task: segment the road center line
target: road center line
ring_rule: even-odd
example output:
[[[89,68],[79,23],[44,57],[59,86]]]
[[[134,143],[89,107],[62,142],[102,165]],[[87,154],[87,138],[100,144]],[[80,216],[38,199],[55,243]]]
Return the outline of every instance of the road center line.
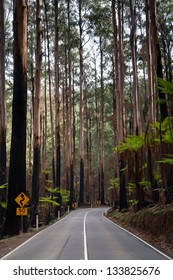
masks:
[[[88,260],[87,244],[86,229],[86,219],[88,212],[86,212],[84,218],[84,225],[83,229],[84,233],[84,260]]]

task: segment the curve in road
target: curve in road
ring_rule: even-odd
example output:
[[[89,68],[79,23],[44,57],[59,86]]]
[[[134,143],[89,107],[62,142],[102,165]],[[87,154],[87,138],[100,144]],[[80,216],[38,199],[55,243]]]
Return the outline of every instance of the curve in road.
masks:
[[[80,259],[91,260],[165,260],[170,258],[142,240],[108,220],[103,214],[109,208],[90,208],[86,209],[80,209],[72,212],[64,218],[40,232],[7,255],[1,259],[22,260],[76,260]]]

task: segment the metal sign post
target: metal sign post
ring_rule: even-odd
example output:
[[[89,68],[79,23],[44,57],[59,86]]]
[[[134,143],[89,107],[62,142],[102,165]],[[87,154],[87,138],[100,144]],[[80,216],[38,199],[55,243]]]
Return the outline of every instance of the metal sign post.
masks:
[[[16,198],[15,200],[20,207],[17,207],[16,210],[16,214],[17,216],[21,216],[21,232],[23,232],[24,225],[23,220],[23,216],[27,216],[28,214],[28,209],[27,207],[23,207],[29,202],[29,199],[22,191]]]

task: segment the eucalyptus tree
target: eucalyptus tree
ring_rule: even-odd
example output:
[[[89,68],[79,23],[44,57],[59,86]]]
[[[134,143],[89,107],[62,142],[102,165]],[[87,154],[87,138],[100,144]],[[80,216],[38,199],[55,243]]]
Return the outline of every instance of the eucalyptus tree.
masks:
[[[105,158],[104,154],[105,150],[105,134],[104,130],[105,124],[105,84],[107,79],[106,74],[106,59],[109,57],[106,57],[106,49],[109,44],[111,44],[111,34],[112,30],[111,21],[111,9],[109,1],[104,1],[92,3],[90,6],[90,11],[89,20],[90,28],[92,31],[92,35],[96,43],[97,40],[98,49],[97,51],[99,59],[99,70],[97,72],[97,78],[95,74],[95,79],[97,82],[96,89],[100,92],[99,96],[101,97],[96,96],[96,109],[100,116],[97,121],[98,143],[98,174],[100,198],[101,204],[105,204]],[[98,110],[98,102],[100,105],[100,110]],[[98,76],[98,72],[101,74]]]
[[[51,39],[49,31],[50,29],[49,12],[49,5],[51,5],[51,3],[49,3],[45,0],[43,0],[45,17],[45,35],[47,46],[47,63],[48,81],[48,88],[49,98],[50,118],[51,136],[51,145],[52,145],[51,149],[51,153],[52,159],[51,158],[52,164],[52,174],[53,184],[55,187],[55,132],[54,121],[53,106],[54,102],[53,97],[52,81],[51,68]]]
[[[20,230],[20,220],[18,216],[16,216],[16,204],[15,199],[21,192],[25,192],[26,188],[26,126],[27,92],[27,7],[27,0],[15,0],[14,3],[14,73],[13,96],[12,128],[11,148],[10,159],[9,175],[8,188],[8,200],[6,217],[5,228],[5,233],[10,235],[14,234],[18,234]],[[26,225],[24,222],[24,228],[26,231]]]
[[[60,189],[61,183],[61,151],[60,132],[60,89],[59,70],[59,23],[59,1],[57,0],[54,1],[55,13],[55,58],[55,93],[56,109],[55,107],[56,112],[55,116],[56,126],[56,181],[55,183],[56,187]],[[59,201],[57,202],[60,202],[60,198],[59,196]]]
[[[163,62],[163,67],[164,65],[163,71],[164,76],[168,81],[172,82],[173,78],[172,69],[172,62],[173,42],[173,32],[172,28],[173,14],[173,3],[169,1],[168,0],[164,2],[160,0],[156,2],[157,16],[158,30],[159,40]]]
[[[173,33],[172,29],[173,13],[173,4],[169,1],[164,1],[164,3],[160,1],[157,1],[156,4],[157,17],[158,35],[158,71],[157,76],[161,78],[165,78],[167,81],[172,82],[173,80],[172,62],[173,44]],[[173,114],[173,105],[172,96],[168,94],[167,99],[165,96],[163,92],[159,92],[160,106],[161,121],[162,120],[169,114],[171,117]],[[163,104],[163,100],[168,101],[164,103]],[[167,104],[167,109],[166,107]]]
[[[124,11],[124,1],[118,0],[112,0],[112,19],[113,25],[114,47],[114,81],[115,85],[114,92],[114,100],[116,100],[116,111],[113,112],[116,114],[116,131],[117,139],[116,144],[118,145],[124,141],[125,133],[125,119],[124,96],[124,60],[123,56],[124,56],[123,50],[124,42],[123,36],[124,32],[123,33],[124,27],[123,17]],[[125,181],[125,173],[124,175],[125,162],[121,155],[118,155],[116,161],[117,171],[117,175],[120,181],[120,210],[127,208],[127,199]]]
[[[84,53],[83,44],[84,28],[84,24],[83,5],[83,0],[78,0],[78,5],[79,25],[79,39],[80,41],[79,46],[79,50],[80,70],[80,183],[79,202],[79,206],[84,205]]]
[[[5,12],[4,1],[1,1],[0,6],[0,186],[4,185],[7,181],[6,166],[6,107],[5,88],[5,21],[4,16],[5,18]],[[0,203],[2,202],[6,202],[6,191],[3,189],[0,194]],[[3,220],[4,213],[5,214],[0,205],[0,225]]]
[[[152,123],[156,122],[156,108],[155,104],[156,96],[156,86],[155,81],[157,62],[157,40],[156,19],[156,9],[155,4],[156,6],[156,1],[150,1],[146,0],[146,7],[145,5],[146,13],[146,29],[147,49],[147,56],[148,84],[148,121]]]
[[[131,15],[131,27],[130,42],[132,55],[133,75],[133,92],[134,110],[133,108],[134,116],[134,132],[136,135],[140,134],[142,129],[141,124],[140,105],[139,89],[138,80],[137,58],[137,45],[136,32],[137,24],[136,5],[136,1],[129,0]]]
[[[37,0],[36,5],[36,61],[35,82],[35,87],[34,108],[34,128],[33,126],[34,132],[34,147],[33,152],[34,150],[33,163],[32,185],[32,195],[31,214],[31,218],[33,225],[35,222],[35,215],[37,214],[38,210],[39,195],[40,183],[40,161],[41,143],[40,136],[41,138],[40,127],[40,105],[41,87],[41,83],[42,61],[42,56],[41,35],[42,31],[41,22],[41,4],[42,6],[41,0]]]

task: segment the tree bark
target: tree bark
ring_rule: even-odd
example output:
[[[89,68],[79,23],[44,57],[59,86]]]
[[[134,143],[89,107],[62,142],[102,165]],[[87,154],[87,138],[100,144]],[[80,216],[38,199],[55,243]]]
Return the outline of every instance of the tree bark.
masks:
[[[137,136],[138,135],[141,133],[141,118],[140,113],[139,94],[138,78],[137,67],[137,59],[136,48],[137,50],[136,41],[136,7],[135,3],[132,3],[135,1],[130,0],[130,6],[132,22],[131,32],[130,39],[132,56],[133,74],[133,91],[134,109],[133,108],[134,116],[134,132]]]
[[[55,152],[55,148],[54,133],[54,118],[53,113],[52,96],[52,91],[51,74],[51,70],[50,51],[50,47],[49,30],[48,18],[47,5],[46,0],[42,0],[44,1],[45,12],[46,28],[47,50],[48,56],[48,77],[49,85],[48,83],[49,89],[49,97],[50,109],[50,113],[51,131],[52,149],[52,174],[53,186],[55,186],[55,155],[54,157]]]
[[[10,164],[9,172],[8,193],[8,201],[6,218],[5,229],[5,233],[11,235],[15,234],[19,234],[20,228],[20,218],[16,214],[16,209],[17,205],[15,199],[20,193],[26,191],[26,127],[27,93],[27,0],[14,0],[14,82],[13,93],[12,116],[12,137],[11,141]],[[26,230],[26,223],[24,223],[24,230]]]
[[[55,0],[54,4],[55,8],[55,93],[56,111],[56,115],[55,119],[56,127],[56,184],[56,188],[60,189],[61,187],[61,148],[60,129],[60,102],[59,83],[59,9],[58,4],[59,6],[59,1],[57,0]],[[57,210],[60,210],[61,208],[61,196],[59,192],[57,196],[57,201],[60,205]]]
[[[35,223],[35,215],[37,214],[38,210],[39,195],[40,183],[40,151],[41,147],[40,136],[40,106],[41,84],[41,79],[42,57],[41,36],[42,29],[41,28],[41,0],[37,0],[36,5],[37,5],[36,10],[37,10],[36,23],[36,70],[35,79],[36,87],[35,85],[36,92],[35,90],[34,111],[34,147],[33,166],[32,187],[32,194],[31,215],[31,222],[33,226]]]
[[[72,207],[72,205],[75,199],[74,198],[74,162],[73,143],[73,122],[74,124],[73,115],[73,105],[72,86],[72,65],[71,60],[72,62],[71,55],[71,51],[72,39],[73,41],[71,34],[71,16],[70,11],[71,9],[70,4],[71,6],[71,1],[69,0],[67,5],[68,15],[68,79],[69,97],[69,152],[70,170],[70,207]]]
[[[0,186],[6,183],[7,183],[6,164],[6,110],[5,89],[5,36],[4,15],[4,0],[0,1]],[[6,202],[6,190],[2,189],[0,193],[0,202]],[[5,218],[5,209],[1,208],[1,205],[0,208],[0,225],[1,225]]]
[[[166,99],[165,93],[158,89],[158,96],[161,102],[160,103],[160,121],[162,122],[168,115],[168,111]],[[160,47],[159,43],[158,42],[157,61],[157,77],[159,77],[163,79],[162,63]],[[161,101],[165,100],[165,102],[164,103]]]
[[[100,63],[101,81],[101,163],[100,169],[101,181],[101,198],[100,196],[101,204],[104,205],[105,203],[105,172],[104,147],[104,88],[103,71],[104,71],[103,66],[103,54],[102,43],[102,39],[100,36]]]
[[[117,139],[116,144],[118,145],[124,141],[125,130],[124,99],[124,74],[123,47],[123,1],[119,0],[112,0],[113,25],[114,41],[114,49],[115,69],[114,73],[115,77],[114,79],[116,82],[115,94],[116,96],[116,127]],[[122,209],[127,208],[127,196],[126,192],[124,172],[121,171],[122,168],[124,168],[125,164],[121,154],[120,153],[117,157],[116,162],[117,174],[120,180],[120,206],[119,210],[121,211]],[[116,9],[118,12],[117,11],[118,19],[116,15]],[[117,25],[118,22],[118,27]]]
[[[156,119],[156,112],[155,103],[154,101],[156,97],[155,92],[155,78],[156,72],[153,70],[156,69],[156,61],[155,59],[156,55],[153,50],[154,50],[155,42],[154,43],[155,38],[153,38],[153,20],[151,20],[153,15],[152,14],[151,5],[151,1],[148,0],[146,0],[146,20],[147,48],[147,54],[148,74],[148,105],[149,103],[148,110],[148,121],[154,123]],[[153,7],[154,3],[152,3],[152,5]],[[155,51],[157,52],[156,48]],[[152,2],[156,2],[154,1],[152,1]]]
[[[83,90],[84,80],[84,74],[83,55],[83,44],[82,40],[83,34],[83,29],[82,22],[83,24],[82,15],[82,0],[79,0],[79,23],[80,41],[79,51],[80,59],[80,183],[79,202],[79,206],[85,205],[84,204],[84,129],[83,125],[84,117],[84,106],[83,102],[84,94]]]

